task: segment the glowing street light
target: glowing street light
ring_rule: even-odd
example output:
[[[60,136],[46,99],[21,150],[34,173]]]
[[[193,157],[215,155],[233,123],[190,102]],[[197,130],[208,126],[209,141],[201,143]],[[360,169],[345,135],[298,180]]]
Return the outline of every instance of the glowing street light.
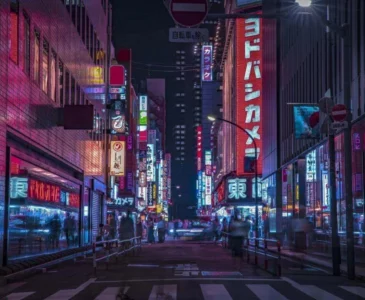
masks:
[[[207,117],[209,121],[213,121],[212,122],[216,121],[216,117],[209,115],[207,116],[209,117]]]
[[[295,0],[295,4],[296,2],[299,6],[304,7],[310,7],[312,3],[312,0]]]

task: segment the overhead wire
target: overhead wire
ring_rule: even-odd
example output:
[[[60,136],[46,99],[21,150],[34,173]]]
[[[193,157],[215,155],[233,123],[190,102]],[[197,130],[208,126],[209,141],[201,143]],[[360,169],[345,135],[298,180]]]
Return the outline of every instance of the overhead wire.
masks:
[[[179,67],[188,68],[196,68],[196,66],[194,65],[171,65],[163,64],[157,63],[159,64],[154,64],[142,62],[132,61],[133,64],[141,65],[149,67],[157,67],[174,68]]]
[[[193,72],[200,71],[200,69],[199,68],[191,69],[185,69],[173,70],[159,69],[143,68],[135,67],[134,70],[143,70],[147,72],[158,72],[167,73],[184,72]]]

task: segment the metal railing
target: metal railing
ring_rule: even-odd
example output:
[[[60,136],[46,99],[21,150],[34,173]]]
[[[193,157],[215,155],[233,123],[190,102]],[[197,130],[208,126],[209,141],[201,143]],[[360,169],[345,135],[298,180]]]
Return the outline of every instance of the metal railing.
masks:
[[[120,240],[116,239],[103,241],[94,242],[92,248],[92,253],[93,267],[94,275],[96,275],[97,266],[98,262],[105,261],[106,270],[108,270],[111,257],[115,257],[116,258],[115,262],[117,262],[119,256],[123,255],[132,251],[134,255],[135,254],[140,252],[142,248],[141,246],[142,242],[142,237],[135,237],[133,238],[124,240]],[[101,252],[96,250],[101,246],[105,251],[102,256],[96,256]]]
[[[254,252],[254,264],[259,266],[259,255],[264,256],[264,262],[263,269],[269,272],[269,261],[274,259],[274,275],[281,276],[282,272],[281,247],[280,241],[274,239],[256,238],[243,238],[243,242],[242,247],[243,251],[243,255],[242,259],[246,259],[247,263],[250,263],[251,257],[250,253]],[[229,241],[231,234],[227,232],[222,232],[222,246],[225,248],[230,248]],[[274,244],[278,251],[274,252],[269,250],[269,245]]]

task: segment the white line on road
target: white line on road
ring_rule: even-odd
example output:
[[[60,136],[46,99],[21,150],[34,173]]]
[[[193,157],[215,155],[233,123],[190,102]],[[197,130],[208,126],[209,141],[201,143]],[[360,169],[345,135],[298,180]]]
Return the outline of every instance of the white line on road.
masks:
[[[159,267],[159,265],[155,265],[141,264],[128,264],[127,267],[135,267],[150,268],[154,268]]]
[[[285,277],[282,277],[283,280],[289,283],[295,288],[311,297],[315,299],[328,300],[342,300],[342,298],[340,298],[332,294],[313,285],[301,285],[290,279]]]
[[[112,300],[116,299],[120,290],[120,288],[118,287],[109,287],[105,289],[94,299],[97,300]]]
[[[223,284],[201,284],[200,286],[205,300],[232,300],[231,296],[230,295],[226,289]]]
[[[361,297],[364,298],[365,298],[365,288],[361,287],[353,286],[341,286],[339,287],[351,293]]]
[[[173,3],[172,8],[172,12],[205,12],[206,10],[205,4],[193,3]]]
[[[70,299],[79,293],[91,284],[95,282],[96,280],[96,278],[92,278],[90,279],[75,289],[61,290],[52,295],[45,299],[46,300],[68,300]]]
[[[263,284],[247,284],[246,286],[261,300],[268,300],[272,299],[279,300],[288,300],[288,299],[269,285]]]
[[[98,284],[113,283],[143,282],[156,282],[177,281],[249,281],[256,282],[254,281],[263,282],[281,282],[284,280],[280,279],[275,279],[253,278],[240,278],[234,277],[236,278],[173,278],[157,279],[142,279],[120,280],[100,281],[96,281],[92,283]]]
[[[166,299],[172,300],[176,300],[177,298],[177,285],[154,285],[152,289],[151,293],[149,297],[149,300]]]
[[[13,293],[9,295],[2,299],[11,300],[21,300],[35,293],[36,292],[20,292],[18,293]]]

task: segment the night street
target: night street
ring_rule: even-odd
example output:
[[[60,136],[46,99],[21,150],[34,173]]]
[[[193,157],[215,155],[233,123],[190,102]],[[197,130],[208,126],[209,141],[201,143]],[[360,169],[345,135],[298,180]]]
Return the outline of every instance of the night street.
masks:
[[[42,274],[36,275],[18,283],[13,283],[1,289],[2,299],[35,299],[59,300],[74,299],[116,299],[118,292],[123,292],[130,298],[120,298],[140,300],[151,299],[214,299],[218,300],[229,299],[293,299],[297,300],[306,299],[363,299],[365,295],[365,285],[355,281],[349,281],[342,277],[335,278],[317,271],[314,275],[309,272],[305,273],[293,272],[288,268],[283,271],[283,277],[279,279],[260,269],[251,264],[241,263],[232,259],[229,255],[229,251],[216,244],[208,242],[195,242],[169,241],[164,244],[144,245],[141,255],[124,257],[116,264],[113,260],[108,271],[105,270],[105,264],[101,263],[98,267],[96,279],[93,275],[91,261],[74,263],[70,262],[58,267],[50,269]],[[294,271],[295,265],[286,263],[287,267],[291,266]],[[6,298],[4,293],[8,294]]]

